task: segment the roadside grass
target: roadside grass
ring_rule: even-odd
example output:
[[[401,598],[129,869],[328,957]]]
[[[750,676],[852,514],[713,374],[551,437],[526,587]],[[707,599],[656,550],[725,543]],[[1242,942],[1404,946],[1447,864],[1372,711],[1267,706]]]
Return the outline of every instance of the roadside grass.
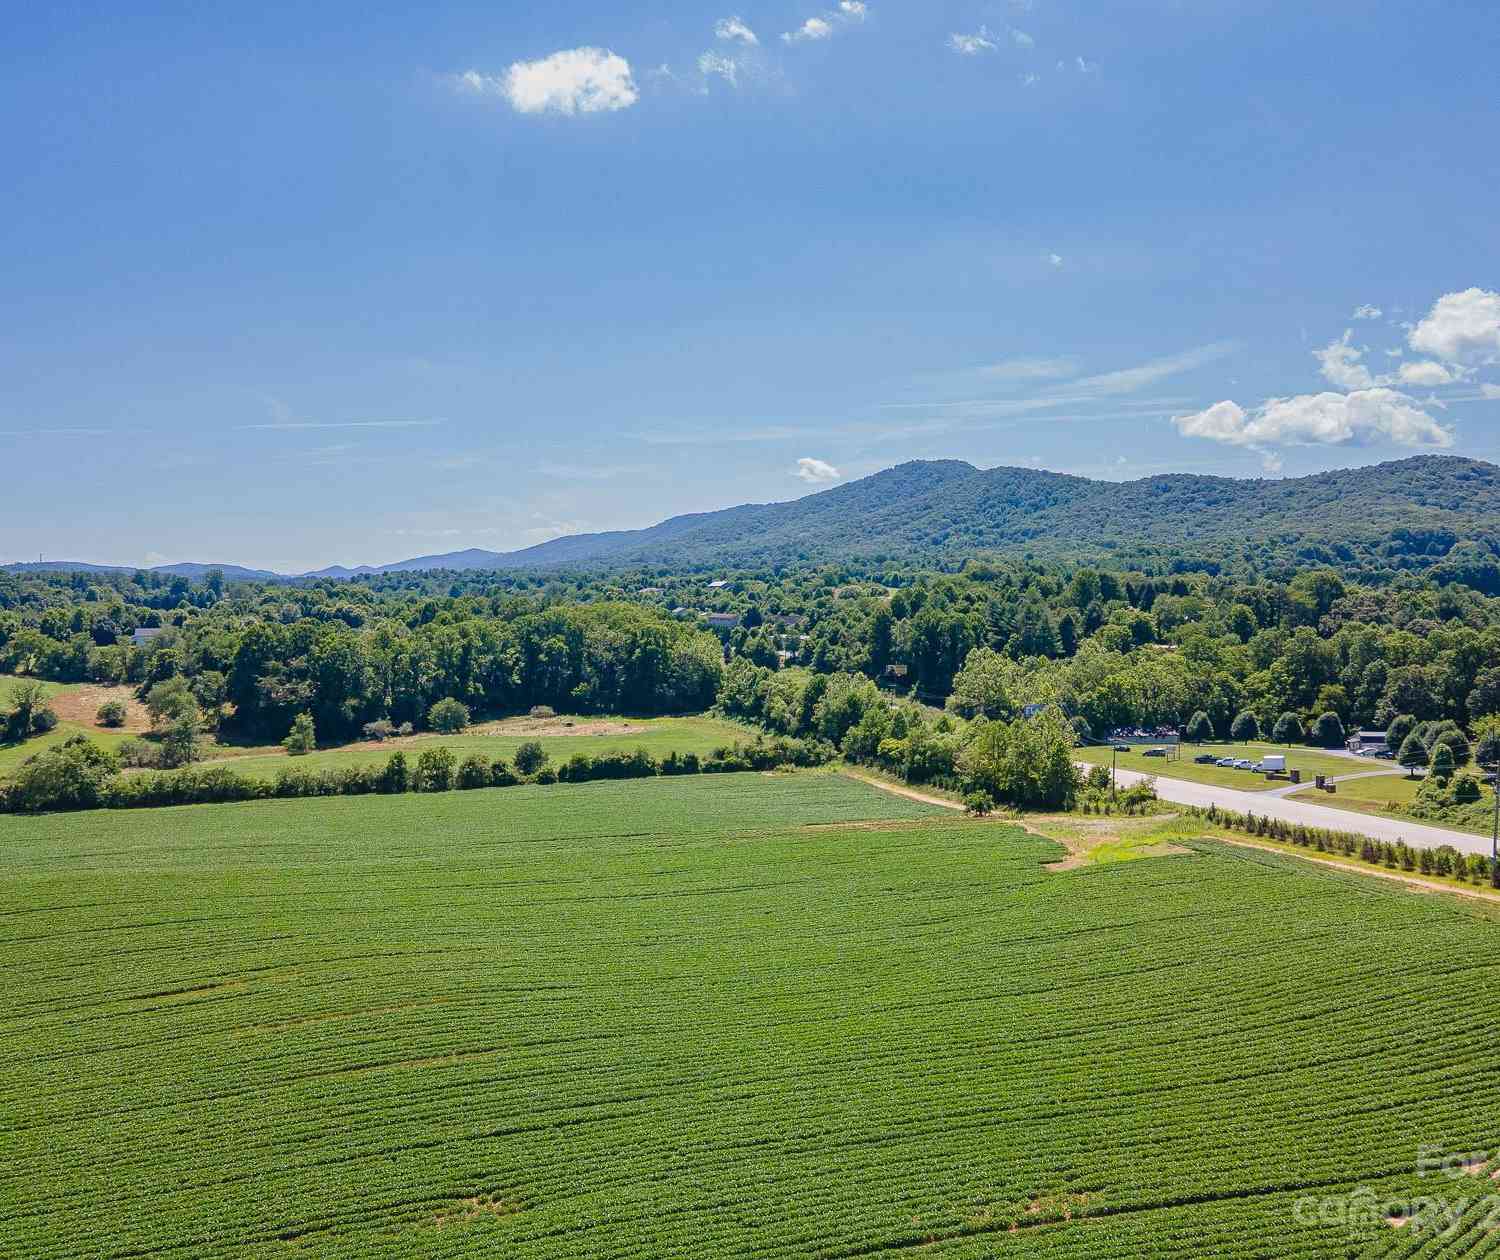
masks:
[[[1492,825],[1466,825],[1451,821],[1418,818],[1408,811],[1423,780],[1410,778],[1403,774],[1351,781],[1337,785],[1337,792],[1330,794],[1313,789],[1292,794],[1289,799],[1367,815],[1372,815],[1485,836],[1492,835]],[[1494,809],[1494,792],[1487,786],[1481,785],[1481,799],[1486,809]]]
[[[1122,769],[1216,786],[1230,787],[1253,792],[1287,786],[1289,780],[1271,781],[1249,771],[1194,764],[1193,757],[1212,753],[1216,757],[1258,761],[1268,754],[1286,756],[1287,769],[1300,769],[1305,782],[1320,774],[1338,776],[1378,767],[1385,763],[1358,761],[1296,746],[1288,747],[1264,743],[1244,744],[1182,745],[1181,760],[1145,757],[1140,751],[1115,754],[1115,764]],[[1095,765],[1110,766],[1112,749],[1106,744],[1077,749],[1077,758]]]
[[[447,747],[460,761],[471,754],[511,760],[522,743],[534,740],[541,744],[555,768],[579,752],[594,756],[643,748],[658,759],[670,752],[708,754],[716,747],[752,739],[762,732],[722,719],[706,716],[629,719],[594,716],[560,717],[549,719],[516,718],[483,724],[457,735],[421,734],[374,743],[366,742],[325,749],[291,759],[282,749],[243,749],[214,745],[208,755],[208,760],[230,760],[235,771],[251,778],[271,779],[290,767],[314,772],[352,767],[383,766],[393,753],[401,750],[412,762],[430,747]]]

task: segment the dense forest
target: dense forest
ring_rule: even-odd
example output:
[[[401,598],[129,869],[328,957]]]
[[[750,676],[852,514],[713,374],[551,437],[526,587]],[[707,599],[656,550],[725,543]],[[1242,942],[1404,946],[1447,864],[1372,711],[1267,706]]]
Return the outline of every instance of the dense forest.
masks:
[[[140,575],[56,574],[0,575],[0,673],[137,685],[142,693],[177,679],[224,729],[263,739],[283,739],[300,713],[311,715],[320,742],[346,741],[374,720],[423,726],[436,702],[452,697],[477,713],[502,714],[544,705],[576,712],[653,714],[696,711],[736,699],[748,669],[786,675],[780,689],[838,675],[964,715],[1004,716],[1031,704],[1054,704],[1096,733],[1120,726],[1182,727],[1201,711],[1220,735],[1246,712],[1267,732],[1289,712],[1310,727],[1331,712],[1345,728],[1386,725],[1401,714],[1471,729],[1476,718],[1500,711],[1500,600],[1472,587],[1409,574],[1366,586],[1329,569],[1307,570],[1285,582],[1197,573],[1162,575],[971,561],[955,573],[892,565],[879,573],[839,565],[687,577],[654,570],[562,577],[496,573],[402,574],[291,585]]]

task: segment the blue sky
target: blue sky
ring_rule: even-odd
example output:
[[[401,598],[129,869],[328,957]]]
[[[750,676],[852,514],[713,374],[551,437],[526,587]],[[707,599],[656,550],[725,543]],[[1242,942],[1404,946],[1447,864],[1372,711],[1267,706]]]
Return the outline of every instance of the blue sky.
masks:
[[[641,526],[671,514],[795,495],[916,457],[1032,465],[1118,480],[1169,471],[1285,476],[1437,449],[1500,460],[1500,228],[1495,84],[1500,6],[1475,3],[1274,3],[1252,0],[991,0],[601,4],[278,4],[10,6],[0,53],[0,123],[8,193],[0,202],[0,462],[0,559],[71,558],[130,564],[195,559],[296,569],[482,546],[503,551],[571,531]]]

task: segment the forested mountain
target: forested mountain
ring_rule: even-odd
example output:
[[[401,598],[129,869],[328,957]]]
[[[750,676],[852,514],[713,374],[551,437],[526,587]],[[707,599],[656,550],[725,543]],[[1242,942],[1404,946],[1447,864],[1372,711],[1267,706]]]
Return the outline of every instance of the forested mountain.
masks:
[[[963,461],[913,462],[798,500],[673,518],[649,529],[563,538],[513,553],[469,552],[410,561],[385,568],[532,568],[589,565],[668,564],[678,568],[891,558],[939,561],[985,552],[1026,552],[1040,558],[1119,563],[1151,571],[1204,567],[1261,570],[1329,564],[1352,570],[1495,564],[1500,546],[1500,467],[1461,457],[1428,456],[1286,480],[1248,480],[1169,474],[1119,484],[1024,468],[977,469]]]
[[[303,577],[336,577],[427,570],[608,568],[659,564],[683,571],[847,560],[944,562],[984,553],[1021,553],[1038,559],[1107,564],[1150,572],[1205,570],[1276,573],[1323,564],[1366,575],[1403,569],[1446,569],[1451,579],[1500,592],[1500,466],[1453,456],[1422,456],[1378,465],[1287,479],[1247,480],[1176,474],[1115,483],[1025,468],[978,469],[963,461],[913,461],[801,499],[674,517],[646,529],[568,536],[507,554],[476,549],[351,569],[335,566]],[[210,566],[183,563],[158,570],[195,578]],[[261,571],[219,566],[231,579],[272,577]],[[107,571],[108,567],[50,561],[44,568]]]

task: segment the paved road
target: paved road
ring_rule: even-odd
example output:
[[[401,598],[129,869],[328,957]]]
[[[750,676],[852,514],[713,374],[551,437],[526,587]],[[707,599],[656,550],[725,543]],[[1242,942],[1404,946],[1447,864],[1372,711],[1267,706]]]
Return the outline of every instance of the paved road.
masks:
[[[1447,843],[1462,852],[1490,854],[1490,838],[1402,820],[1317,805],[1260,792],[1251,792],[1156,776],[1156,792],[1162,800],[1206,808],[1211,805],[1241,813],[1249,812],[1264,817],[1273,817],[1290,822],[1353,833],[1391,842],[1403,840],[1414,847],[1435,848]],[[1152,776],[1132,771],[1118,770],[1118,781],[1124,786]]]

